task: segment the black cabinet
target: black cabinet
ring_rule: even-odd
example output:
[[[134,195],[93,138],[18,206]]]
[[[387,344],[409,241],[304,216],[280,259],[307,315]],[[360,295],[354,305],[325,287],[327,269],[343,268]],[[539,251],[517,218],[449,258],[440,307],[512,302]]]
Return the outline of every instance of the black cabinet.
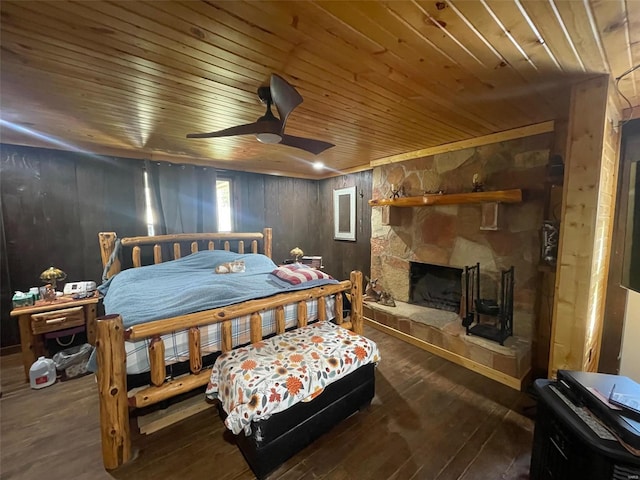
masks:
[[[640,479],[640,457],[635,457],[622,447],[616,439],[596,420],[564,394],[562,390],[556,383],[545,380],[536,380],[535,389],[539,396],[536,419],[529,480],[625,480]]]

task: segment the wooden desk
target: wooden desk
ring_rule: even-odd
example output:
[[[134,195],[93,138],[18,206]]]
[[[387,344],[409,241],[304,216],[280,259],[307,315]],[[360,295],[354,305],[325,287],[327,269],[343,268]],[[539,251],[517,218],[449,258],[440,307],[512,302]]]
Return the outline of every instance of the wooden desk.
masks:
[[[88,342],[95,345],[97,304],[100,298],[97,291],[93,297],[78,300],[74,300],[69,296],[63,296],[50,303],[43,300],[37,300],[36,305],[16,308],[9,313],[13,317],[18,317],[23,364],[27,381],[29,378],[29,369],[38,357],[44,355],[45,351],[43,339],[43,334],[75,327],[85,324]]]

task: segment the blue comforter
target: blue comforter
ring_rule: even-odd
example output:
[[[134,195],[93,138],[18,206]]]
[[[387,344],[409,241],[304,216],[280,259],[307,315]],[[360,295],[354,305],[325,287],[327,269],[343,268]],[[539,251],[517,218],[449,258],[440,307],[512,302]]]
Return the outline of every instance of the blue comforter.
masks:
[[[276,267],[272,260],[261,254],[240,254],[224,251],[211,251],[207,250],[192,254],[180,259],[159,264],[125,270],[117,274],[99,288],[104,297],[105,314],[118,314],[122,317],[125,327],[159,319],[172,317],[238,303],[252,299],[261,298],[284,292],[304,289],[324,284],[337,283],[337,280],[314,280],[298,285],[292,285],[281,280],[271,273]],[[215,273],[215,267],[221,264],[242,259],[245,263],[245,272],[222,274]]]

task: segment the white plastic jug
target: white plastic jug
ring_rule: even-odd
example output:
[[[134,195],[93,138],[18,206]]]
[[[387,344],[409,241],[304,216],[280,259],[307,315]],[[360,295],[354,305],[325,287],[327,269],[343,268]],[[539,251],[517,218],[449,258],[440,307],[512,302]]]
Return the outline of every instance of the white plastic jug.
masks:
[[[52,385],[56,380],[56,369],[54,361],[41,356],[32,365],[29,372],[31,389],[40,389]]]

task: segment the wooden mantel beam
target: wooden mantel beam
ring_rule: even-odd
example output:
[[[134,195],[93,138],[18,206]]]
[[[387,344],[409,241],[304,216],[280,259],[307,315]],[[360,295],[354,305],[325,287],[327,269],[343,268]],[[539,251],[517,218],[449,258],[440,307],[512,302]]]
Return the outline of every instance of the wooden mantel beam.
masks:
[[[403,197],[395,199],[373,199],[368,202],[371,206],[413,207],[439,205],[466,204],[489,203],[518,203],[522,201],[522,190],[518,189],[512,189],[510,190],[480,192],[472,192],[452,194],[428,194],[421,196],[407,197]]]

